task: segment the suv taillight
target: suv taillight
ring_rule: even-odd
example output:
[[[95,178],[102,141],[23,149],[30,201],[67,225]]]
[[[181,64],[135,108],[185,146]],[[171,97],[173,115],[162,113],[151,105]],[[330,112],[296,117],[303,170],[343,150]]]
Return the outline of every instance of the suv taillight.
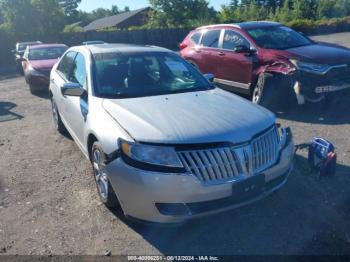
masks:
[[[180,50],[181,50],[187,47],[187,44],[183,43],[180,43],[179,46]]]

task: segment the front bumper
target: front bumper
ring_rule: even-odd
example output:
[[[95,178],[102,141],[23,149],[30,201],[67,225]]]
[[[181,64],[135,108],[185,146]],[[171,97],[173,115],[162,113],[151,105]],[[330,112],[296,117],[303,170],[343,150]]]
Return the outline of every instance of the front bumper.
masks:
[[[49,86],[49,76],[44,75],[38,76],[40,75],[34,75],[28,74],[26,77],[26,79],[27,83],[31,85],[31,86],[44,88],[48,88]]]
[[[107,165],[107,170],[111,184],[119,200],[125,215],[142,221],[164,223],[176,223],[183,222],[189,219],[216,213],[239,207],[253,202],[266,196],[278,189],[285,183],[293,167],[294,147],[292,139],[287,146],[281,152],[278,163],[263,172],[265,179],[265,184],[263,192],[245,199],[238,200],[233,197],[233,184],[238,181],[212,185],[202,184],[194,175],[184,174],[168,174],[148,171],[137,169],[128,165],[120,158],[117,159]]]
[[[301,94],[306,96],[312,98],[329,93],[340,91],[347,89],[350,89],[350,67],[345,67],[343,68],[339,68],[330,70],[327,74],[321,75],[304,72],[301,71],[297,73],[295,80],[298,82],[301,88]]]

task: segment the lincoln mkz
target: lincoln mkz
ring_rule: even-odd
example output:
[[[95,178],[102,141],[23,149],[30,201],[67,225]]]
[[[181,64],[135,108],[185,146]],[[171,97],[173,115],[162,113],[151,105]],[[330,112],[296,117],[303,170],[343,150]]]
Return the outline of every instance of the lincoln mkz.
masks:
[[[54,123],[59,132],[63,132],[67,130],[86,157],[91,161],[99,195],[103,203],[109,207],[119,206],[126,216],[141,221],[167,223],[183,222],[191,218],[212,214],[245,205],[261,198],[280,188],[286,181],[292,169],[293,164],[293,139],[290,129],[281,127],[276,123],[274,114],[264,108],[234,94],[215,87],[212,82],[213,75],[203,75],[194,67],[175,53],[166,49],[150,46],[139,46],[115,44],[102,44],[81,46],[68,49],[60,60],[52,69],[50,83],[50,93]]]

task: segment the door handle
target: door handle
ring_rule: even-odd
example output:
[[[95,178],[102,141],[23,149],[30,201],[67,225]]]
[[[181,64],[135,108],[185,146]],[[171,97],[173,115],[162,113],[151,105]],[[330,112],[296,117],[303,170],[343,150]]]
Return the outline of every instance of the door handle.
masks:
[[[217,53],[220,55],[218,56],[225,56],[225,54],[226,53],[222,52]]]
[[[194,51],[197,53],[201,53],[202,51],[198,49]]]

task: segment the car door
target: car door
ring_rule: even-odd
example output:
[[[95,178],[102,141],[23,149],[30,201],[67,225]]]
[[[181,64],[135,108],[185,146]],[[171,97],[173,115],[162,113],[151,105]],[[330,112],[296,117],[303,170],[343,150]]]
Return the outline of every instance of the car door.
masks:
[[[69,81],[69,80],[77,52],[69,51],[63,56],[58,65],[55,71],[51,75],[50,84],[58,110],[62,119],[69,131],[70,131],[71,127],[71,123],[68,122],[67,110],[66,109],[67,104],[66,101],[66,97],[62,95],[61,88],[65,83]]]
[[[252,49],[252,46],[248,40],[244,36],[238,32],[230,29],[225,29],[223,35],[222,45],[218,55],[221,59],[217,65],[217,72],[215,81],[226,86],[226,88],[245,93],[249,92],[252,79],[252,74],[253,70],[254,62],[256,58],[255,54],[247,52],[236,52],[235,49],[239,46],[245,46]]]
[[[83,145],[84,134],[84,130],[87,117],[88,113],[88,102],[87,71],[86,60],[83,54],[78,52],[74,59],[73,66],[67,81],[79,84],[84,90],[83,95],[79,97],[75,96],[65,96],[65,115],[67,120],[70,124],[71,130],[74,134],[72,134],[81,145]]]
[[[218,53],[222,30],[220,29],[211,29],[207,31],[204,31],[200,42],[200,45],[196,46],[196,48],[195,52],[200,55],[200,59],[197,60],[198,66],[200,70],[203,74],[207,73],[211,73],[215,75],[216,75],[217,71],[217,63],[219,59],[218,54]]]

